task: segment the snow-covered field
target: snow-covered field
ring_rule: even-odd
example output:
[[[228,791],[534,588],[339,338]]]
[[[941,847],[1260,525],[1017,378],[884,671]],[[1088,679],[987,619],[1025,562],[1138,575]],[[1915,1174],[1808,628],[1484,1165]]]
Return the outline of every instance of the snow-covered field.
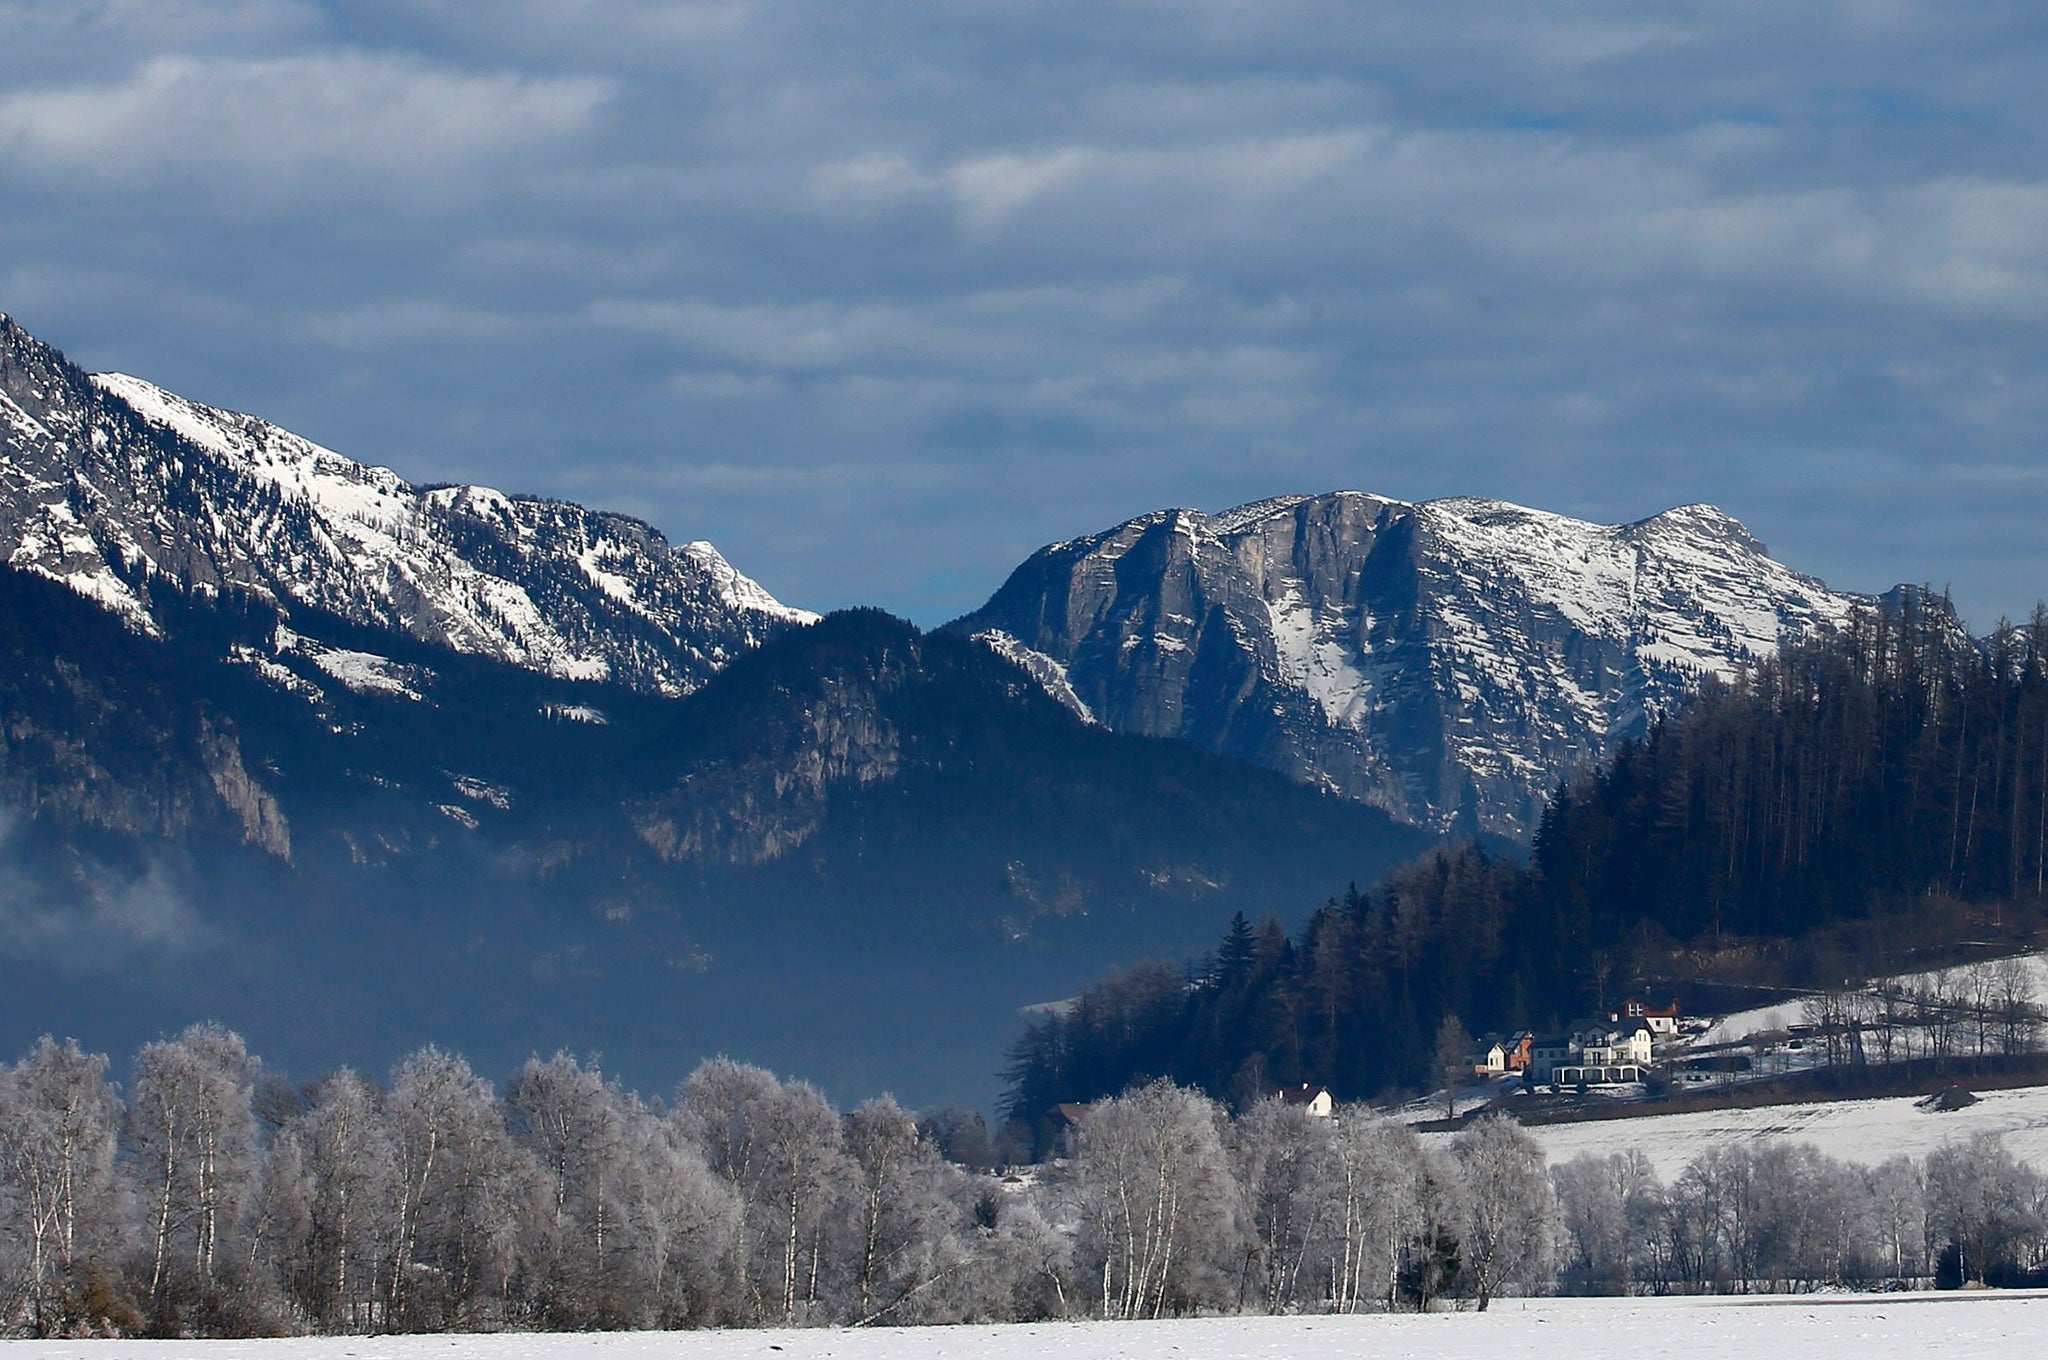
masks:
[[[1775,1356],[1814,1360],[1888,1360],[1937,1355],[1962,1360],[2011,1360],[2040,1354],[2048,1331],[2048,1295],[2036,1292],[1635,1300],[1558,1299],[1501,1301],[1488,1313],[1206,1319],[1152,1323],[1040,1324],[860,1331],[836,1330],[321,1339],[235,1342],[0,1342],[0,1357],[45,1360],[597,1360],[981,1360],[1327,1360],[1365,1356],[1377,1360],[1677,1360]]]
[[[1899,1153],[1918,1158],[1946,1143],[1963,1141],[1979,1133],[2001,1133],[2014,1156],[2048,1171],[2048,1086],[1982,1091],[1977,1104],[1947,1113],[1921,1110],[1913,1097],[1799,1104],[1536,1126],[1527,1128],[1554,1165],[1586,1153],[1602,1156],[1632,1148],[1642,1150],[1667,1182],[1711,1146],[1776,1138],[1808,1143],[1833,1157],[1872,1165]]]
[[[1697,1041],[1705,1045],[1739,1042],[1760,1031],[1786,1029],[1794,1025],[1814,1024],[1813,1004],[1808,1000],[1796,999],[1721,1016]],[[2048,999],[2048,953],[2035,953],[2019,958],[2037,1004]],[[1943,971],[1908,974],[1878,979],[1874,985],[1893,994],[1939,985],[1943,978]],[[1952,974],[1961,970],[1944,970]]]

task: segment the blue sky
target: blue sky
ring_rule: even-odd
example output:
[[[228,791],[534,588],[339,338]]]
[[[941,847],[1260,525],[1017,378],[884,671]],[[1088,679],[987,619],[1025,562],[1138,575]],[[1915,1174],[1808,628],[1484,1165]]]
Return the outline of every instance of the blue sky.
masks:
[[[1846,588],[1947,584],[1980,628],[2048,593],[2048,147],[2048,15],[2035,3],[1413,3],[1204,0],[953,0],[952,4],[384,0],[325,5],[288,0],[0,0],[0,307],[90,367],[130,370],[197,398],[252,411],[419,481],[472,480],[635,512],[679,539],[706,537],[786,600],[820,608],[872,602],[931,624],[979,603],[1032,548],[1168,504],[1217,508],[1276,493],[1354,487],[1409,498],[1472,492],[1609,521],[1707,499],[1745,520],[1784,560]]]

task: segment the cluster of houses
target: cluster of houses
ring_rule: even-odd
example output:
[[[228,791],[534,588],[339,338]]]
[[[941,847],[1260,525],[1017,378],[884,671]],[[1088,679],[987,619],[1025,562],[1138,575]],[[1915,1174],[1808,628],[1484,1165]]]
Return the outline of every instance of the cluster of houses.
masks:
[[[1678,1034],[1679,1008],[1676,999],[1661,1008],[1638,998],[1630,998],[1608,1016],[1579,1021],[1557,1035],[1538,1036],[1529,1031],[1486,1036],[1469,1059],[1474,1077],[1484,1078],[1520,1074],[1526,1087],[1576,1088],[1625,1085],[1641,1082],[1654,1070],[1656,1042]]]
[[[1639,998],[1630,998],[1605,1016],[1579,1020],[1556,1035],[1540,1036],[1528,1030],[1484,1036],[1467,1058],[1473,1078],[1484,1079],[1520,1075],[1525,1090],[1548,1088],[1554,1091],[1623,1086],[1641,1082],[1660,1069],[1657,1046],[1680,1033],[1680,1010],[1676,998],[1661,1008]],[[1336,1104],[1327,1085],[1305,1083],[1278,1089],[1271,1094],[1317,1118],[1333,1118]],[[1061,1146],[1093,1105],[1075,1103],[1052,1106],[1045,1114],[1046,1131]],[[1697,1074],[1679,1071],[1672,1074],[1678,1081]]]

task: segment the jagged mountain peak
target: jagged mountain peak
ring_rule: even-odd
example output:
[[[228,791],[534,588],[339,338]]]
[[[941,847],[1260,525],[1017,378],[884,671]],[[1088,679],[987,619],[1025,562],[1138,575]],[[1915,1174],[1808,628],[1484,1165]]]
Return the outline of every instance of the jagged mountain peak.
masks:
[[[1711,504],[1682,505],[1627,524],[1601,524],[1491,498],[1462,495],[1413,503],[1356,491],[1274,497],[1219,512],[1162,511],[1035,553],[982,608],[954,625],[985,638],[1031,670],[1062,702],[1114,728],[1182,738],[1374,803],[1413,823],[1526,836],[1554,782],[1643,728],[1709,674],[1727,675],[1790,637],[1841,624],[1862,600],[1777,563],[1740,522]]]
[[[233,589],[272,599],[286,614],[300,607],[569,679],[610,680],[665,694],[689,693],[734,656],[814,614],[783,605],[701,539],[676,546],[642,520],[476,485],[416,487],[391,469],[355,460],[254,416],[196,402],[120,372],[89,376],[9,321],[0,348],[0,549],[13,565],[57,578],[150,631],[155,582],[203,592]]]

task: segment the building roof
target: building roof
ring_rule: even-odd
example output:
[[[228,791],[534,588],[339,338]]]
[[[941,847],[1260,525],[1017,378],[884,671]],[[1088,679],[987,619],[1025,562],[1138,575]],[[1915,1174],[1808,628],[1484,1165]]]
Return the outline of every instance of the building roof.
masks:
[[[1319,1097],[1328,1094],[1328,1087],[1323,1085],[1303,1083],[1298,1086],[1281,1088],[1277,1093],[1285,1104],[1303,1106],[1311,1104]]]

